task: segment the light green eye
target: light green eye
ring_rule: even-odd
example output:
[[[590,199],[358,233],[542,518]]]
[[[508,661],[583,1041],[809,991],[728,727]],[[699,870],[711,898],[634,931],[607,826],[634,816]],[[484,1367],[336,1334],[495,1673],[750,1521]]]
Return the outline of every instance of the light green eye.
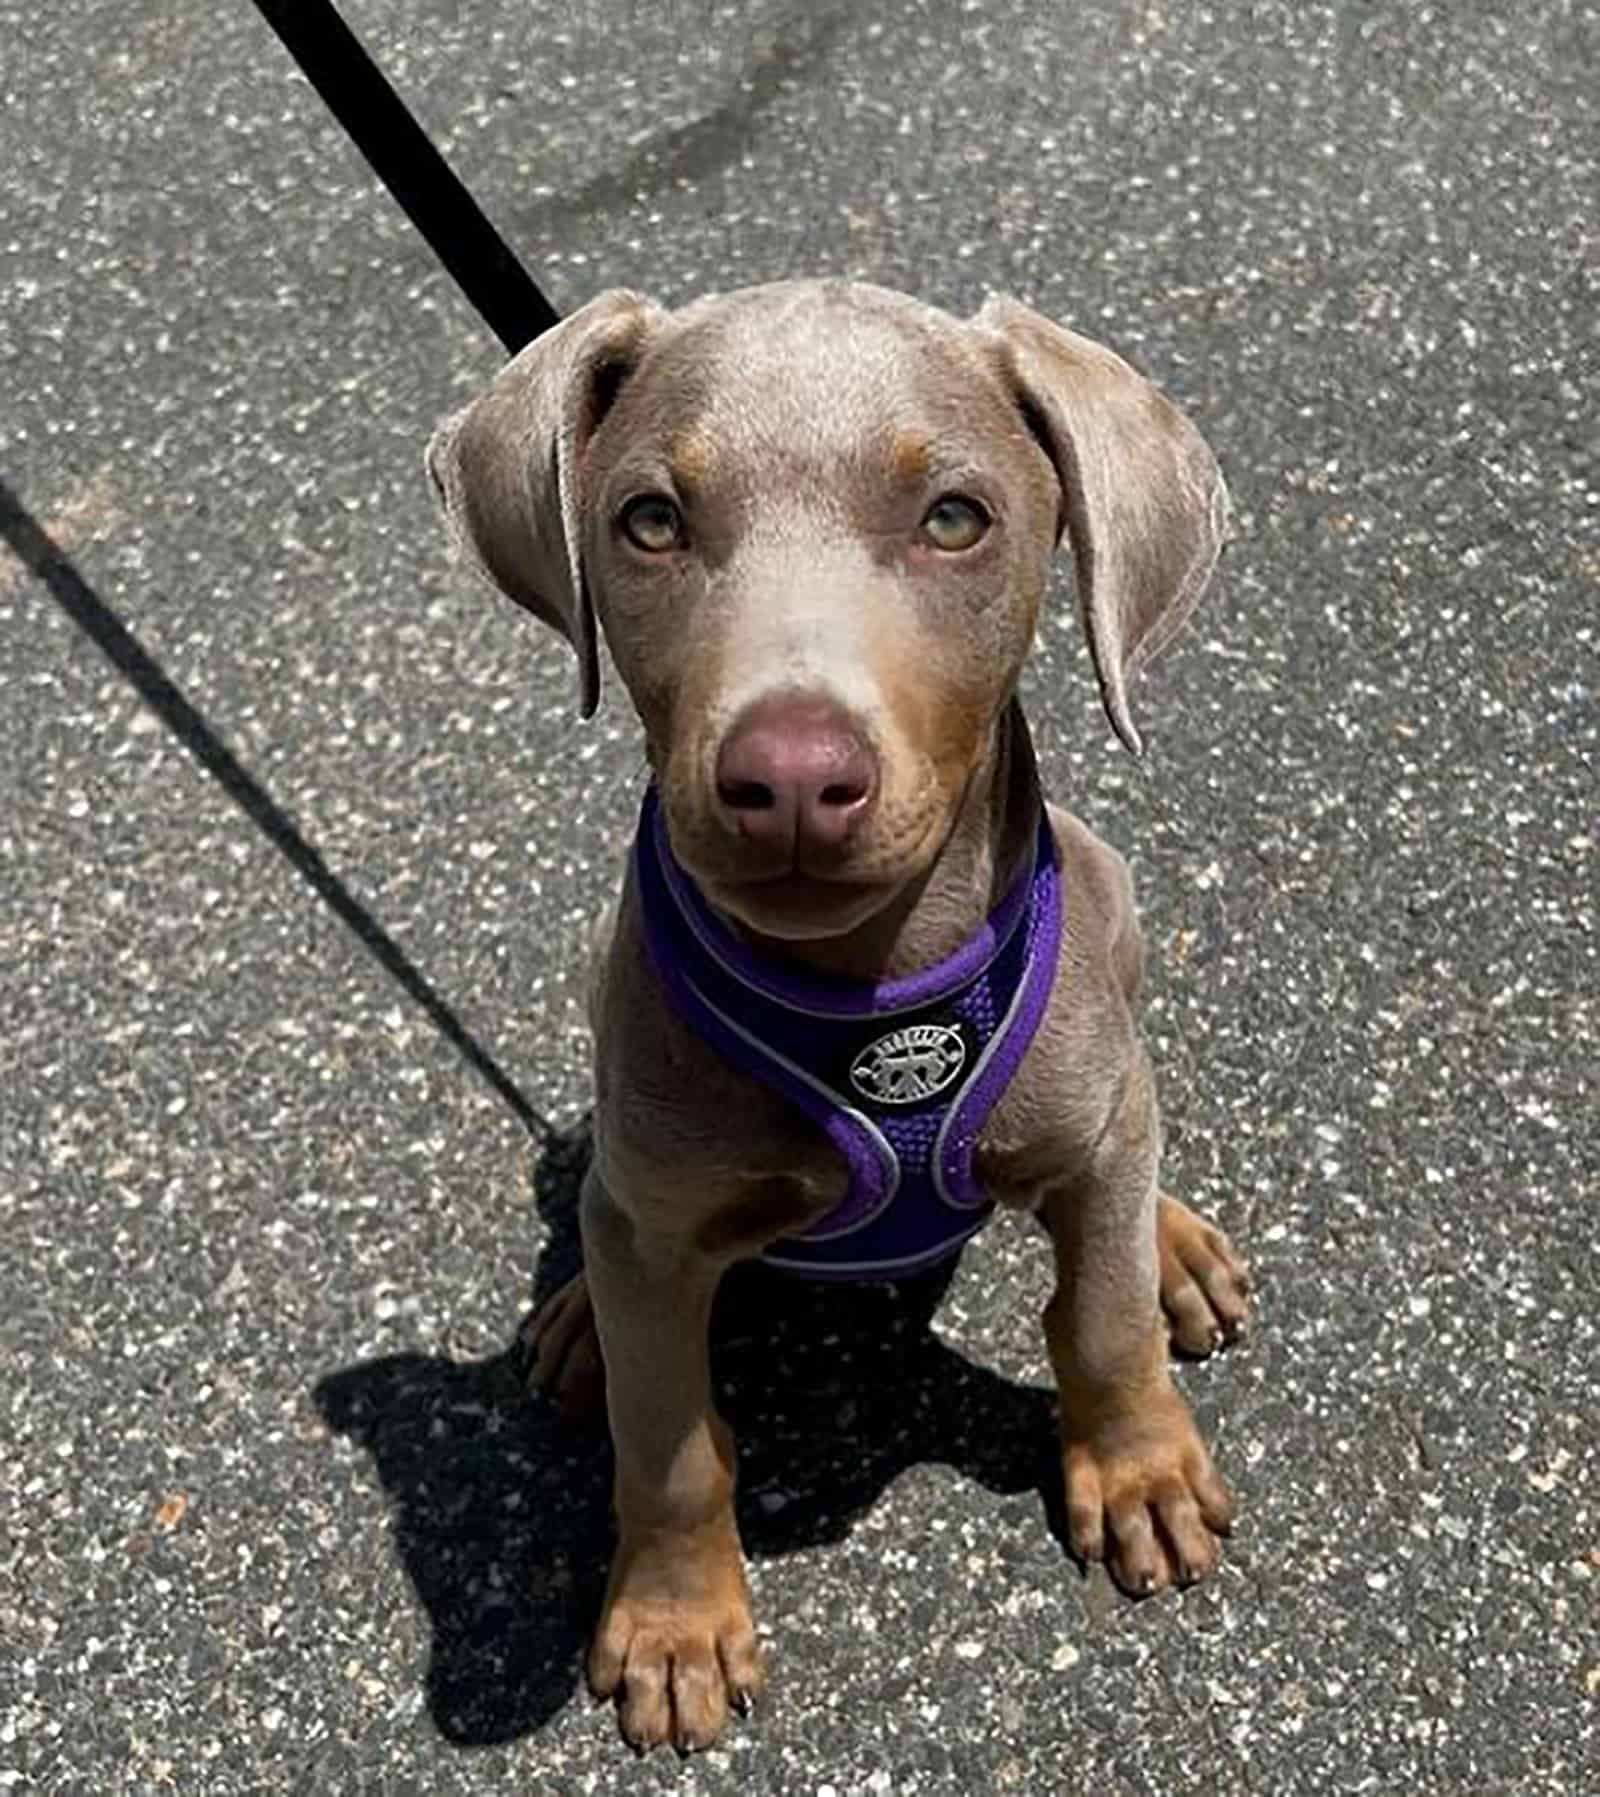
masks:
[[[641,495],[629,501],[620,514],[619,523],[624,534],[635,547],[650,553],[663,553],[681,546],[684,538],[683,520],[677,506],[671,501],[658,495]]]
[[[922,520],[921,534],[934,547],[946,553],[960,552],[976,545],[988,531],[991,520],[984,508],[975,501],[958,495],[947,495],[934,503]]]

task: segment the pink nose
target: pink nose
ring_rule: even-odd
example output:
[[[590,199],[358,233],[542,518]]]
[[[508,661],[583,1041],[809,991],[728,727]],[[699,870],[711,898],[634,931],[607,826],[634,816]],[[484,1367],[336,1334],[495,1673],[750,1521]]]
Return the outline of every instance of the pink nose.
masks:
[[[877,787],[877,764],[847,712],[825,699],[784,694],[758,703],[745,713],[721,746],[716,765],[717,796],[724,819],[745,837],[792,854],[807,847],[838,848],[871,806]]]

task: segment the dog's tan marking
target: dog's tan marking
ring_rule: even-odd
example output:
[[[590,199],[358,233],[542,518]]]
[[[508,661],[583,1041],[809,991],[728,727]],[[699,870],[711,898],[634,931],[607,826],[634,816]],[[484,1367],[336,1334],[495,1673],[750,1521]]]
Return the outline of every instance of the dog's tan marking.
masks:
[[[667,459],[669,468],[681,491],[691,497],[706,485],[715,467],[716,455],[714,444],[705,433],[685,432],[675,437],[669,446]]]
[[[905,485],[912,485],[924,479],[931,466],[930,448],[925,438],[908,433],[901,433],[896,436],[892,449],[892,465],[896,478]]]

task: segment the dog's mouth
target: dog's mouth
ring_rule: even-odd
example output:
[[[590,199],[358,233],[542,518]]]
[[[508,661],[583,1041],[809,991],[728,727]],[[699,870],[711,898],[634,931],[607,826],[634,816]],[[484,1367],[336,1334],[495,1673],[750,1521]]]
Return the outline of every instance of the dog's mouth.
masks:
[[[804,840],[767,842],[731,833],[699,806],[679,798],[683,814],[675,814],[673,789],[663,780],[661,802],[671,849],[680,867],[711,905],[757,937],[797,944],[841,939],[875,920],[918,889],[936,860],[951,824],[945,810],[928,803],[901,804],[893,816],[880,807],[869,827],[833,843]]]
[[[716,904],[760,935],[790,941],[816,940],[844,935],[864,922],[886,903],[895,889],[878,882],[821,876],[794,869],[773,875],[719,883],[710,895]]]

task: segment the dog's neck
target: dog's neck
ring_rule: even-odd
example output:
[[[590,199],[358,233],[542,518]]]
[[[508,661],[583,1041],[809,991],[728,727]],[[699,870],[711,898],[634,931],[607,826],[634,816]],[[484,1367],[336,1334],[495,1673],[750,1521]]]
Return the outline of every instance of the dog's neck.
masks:
[[[805,968],[852,980],[898,979],[938,964],[971,938],[1021,872],[1032,852],[1042,802],[1030,733],[1018,701],[1012,697],[997,719],[984,755],[969,779],[949,835],[930,868],[863,924],[842,936],[802,942],[780,941],[740,928],[760,952]]]

